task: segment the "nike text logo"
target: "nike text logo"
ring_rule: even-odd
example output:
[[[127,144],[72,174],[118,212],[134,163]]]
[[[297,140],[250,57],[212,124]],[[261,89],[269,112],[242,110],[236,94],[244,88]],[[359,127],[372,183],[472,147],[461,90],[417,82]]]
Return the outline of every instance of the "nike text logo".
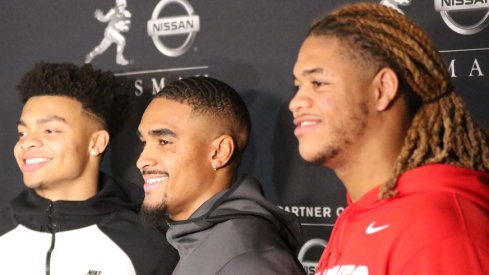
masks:
[[[375,222],[372,222],[366,229],[366,234],[368,234],[368,235],[376,233],[385,229],[389,227],[390,226],[389,224],[381,226],[375,226]]]

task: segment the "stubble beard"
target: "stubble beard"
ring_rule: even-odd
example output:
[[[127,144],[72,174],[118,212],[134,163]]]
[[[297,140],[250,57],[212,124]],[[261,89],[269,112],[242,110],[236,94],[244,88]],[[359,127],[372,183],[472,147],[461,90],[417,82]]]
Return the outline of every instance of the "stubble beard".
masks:
[[[352,115],[342,125],[334,130],[337,143],[336,141],[335,144],[326,143],[323,147],[308,163],[315,165],[323,165],[332,168],[336,166],[331,163],[344,151],[353,144],[354,140],[364,134],[367,127],[367,117],[369,113],[368,109],[367,100],[365,100],[358,105],[359,112]],[[345,127],[348,123],[352,124],[353,128]]]
[[[142,219],[144,221],[156,227],[161,232],[165,233],[168,228],[168,222],[170,219],[168,215],[167,210],[166,195],[160,204],[155,205],[147,206],[143,204],[140,210],[139,215]]]

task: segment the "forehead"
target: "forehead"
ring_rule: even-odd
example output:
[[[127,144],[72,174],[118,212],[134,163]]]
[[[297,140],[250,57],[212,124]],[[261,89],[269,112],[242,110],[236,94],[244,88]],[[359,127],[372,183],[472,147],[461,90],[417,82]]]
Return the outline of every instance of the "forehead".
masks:
[[[81,103],[76,100],[69,97],[59,96],[35,96],[28,99],[23,108],[21,116],[21,120],[32,120],[41,119],[47,117],[54,117],[54,116],[63,118],[67,121],[71,121],[82,116],[82,107]]]
[[[340,42],[335,38],[323,36],[311,36],[305,39],[299,51],[294,69],[294,75],[298,77],[312,70],[331,64],[340,62],[340,64],[347,61],[339,56],[339,52]]]
[[[212,122],[207,116],[194,112],[192,108],[189,105],[170,100],[163,98],[155,98],[150,103],[146,109],[140,122],[139,129],[143,135],[148,131],[158,128],[167,128],[180,134],[183,132],[190,132],[199,131],[204,127],[208,127]]]
[[[162,98],[154,98],[149,104],[144,112],[142,120],[146,123],[149,122],[153,122],[173,121],[184,120],[189,117],[192,111],[191,107],[185,104],[180,103],[175,101]]]
[[[341,76],[345,77],[354,75],[363,79],[367,79],[375,75],[377,66],[366,53],[357,52],[349,43],[337,38],[330,36],[309,36],[303,43],[300,50],[295,64],[293,73],[296,79],[304,77],[318,75],[336,77]]]

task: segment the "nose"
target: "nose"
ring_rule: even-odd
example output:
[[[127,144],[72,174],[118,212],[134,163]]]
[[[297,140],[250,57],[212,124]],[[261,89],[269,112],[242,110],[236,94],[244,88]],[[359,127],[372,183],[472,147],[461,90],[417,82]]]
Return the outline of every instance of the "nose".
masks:
[[[304,88],[299,88],[296,93],[292,98],[289,103],[289,109],[293,114],[301,110],[301,109],[308,108],[312,106],[312,100],[309,96],[308,97]]]
[[[136,165],[142,174],[145,168],[155,166],[157,162],[157,160],[156,159],[147,146],[145,146],[142,151],[136,163]]]
[[[24,151],[32,148],[36,148],[41,146],[42,145],[42,141],[35,135],[33,134],[29,134],[20,138],[19,141],[20,146]]]

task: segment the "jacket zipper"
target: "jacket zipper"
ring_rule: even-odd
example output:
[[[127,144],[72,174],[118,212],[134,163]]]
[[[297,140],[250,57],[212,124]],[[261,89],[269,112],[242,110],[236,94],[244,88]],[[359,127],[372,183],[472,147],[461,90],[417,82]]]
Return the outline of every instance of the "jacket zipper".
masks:
[[[46,275],[50,275],[51,259],[51,255],[54,249],[55,245],[55,231],[56,224],[53,220],[52,216],[52,212],[54,204],[52,201],[46,210],[46,213],[48,221],[48,229],[51,234],[51,245],[47,253],[46,258],[46,264],[45,268],[46,272]]]

